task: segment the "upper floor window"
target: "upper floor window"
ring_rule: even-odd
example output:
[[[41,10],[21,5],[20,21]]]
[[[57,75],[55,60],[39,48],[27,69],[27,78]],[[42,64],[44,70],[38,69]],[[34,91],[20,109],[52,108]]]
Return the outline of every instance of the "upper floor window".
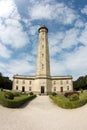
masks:
[[[22,83],[25,84],[25,80],[24,79]]]
[[[16,80],[17,85],[18,84],[18,80]]]
[[[68,84],[69,83],[67,79],[66,84]]]
[[[29,82],[30,86],[32,82],[30,80]]]
[[[61,86],[63,83],[62,79],[60,82]]]
[[[54,84],[56,84],[56,81],[54,81]]]

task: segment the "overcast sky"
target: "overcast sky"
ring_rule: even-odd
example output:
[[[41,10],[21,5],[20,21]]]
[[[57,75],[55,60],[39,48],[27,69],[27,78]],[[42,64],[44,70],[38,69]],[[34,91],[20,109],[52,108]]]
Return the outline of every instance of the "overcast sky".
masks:
[[[9,76],[11,79],[14,74],[27,75],[35,75],[37,50],[38,42],[38,29],[41,25],[45,24],[48,29],[49,30],[48,35],[50,54],[50,59],[51,75],[57,76],[68,75],[72,75],[75,81],[79,76],[87,74],[87,0],[0,0],[0,72],[5,76]]]

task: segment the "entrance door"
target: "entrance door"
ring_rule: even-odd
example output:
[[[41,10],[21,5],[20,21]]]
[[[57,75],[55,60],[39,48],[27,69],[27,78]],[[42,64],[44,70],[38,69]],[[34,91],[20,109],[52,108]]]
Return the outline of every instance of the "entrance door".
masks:
[[[62,88],[61,86],[60,91],[63,92],[63,87]]]
[[[25,92],[25,87],[23,85],[22,90],[22,92]]]
[[[41,86],[41,94],[44,94],[44,86]]]

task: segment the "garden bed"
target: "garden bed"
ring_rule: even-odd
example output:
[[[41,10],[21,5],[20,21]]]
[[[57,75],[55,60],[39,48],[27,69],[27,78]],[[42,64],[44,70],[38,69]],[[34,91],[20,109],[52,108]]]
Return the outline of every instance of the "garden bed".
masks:
[[[17,93],[12,93],[15,95],[13,99],[9,99],[5,97],[6,93],[7,92],[0,92],[0,104],[6,107],[11,108],[19,108],[20,107],[27,102],[35,98],[37,96],[33,94],[33,95],[20,94],[20,92],[17,96]]]
[[[54,102],[55,103],[59,106],[66,109],[71,109],[80,107],[86,104],[87,102],[87,92],[83,92],[85,93],[80,93],[78,96],[80,97],[78,98],[77,99],[74,95],[74,98],[70,97],[66,97],[63,95],[58,95],[54,96],[50,95],[50,97]],[[76,98],[76,100],[71,100],[74,99],[75,99]]]

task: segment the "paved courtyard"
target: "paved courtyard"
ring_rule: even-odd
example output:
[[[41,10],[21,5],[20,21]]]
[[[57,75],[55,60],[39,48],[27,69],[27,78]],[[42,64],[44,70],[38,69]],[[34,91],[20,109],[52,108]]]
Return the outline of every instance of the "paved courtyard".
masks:
[[[1,106],[0,107],[0,130],[87,130],[87,105],[84,106],[80,108],[72,110],[68,110],[62,109],[52,103],[51,98],[50,100],[48,96],[38,96],[37,98],[32,101],[26,106],[22,108],[17,109],[13,109],[5,108]]]

